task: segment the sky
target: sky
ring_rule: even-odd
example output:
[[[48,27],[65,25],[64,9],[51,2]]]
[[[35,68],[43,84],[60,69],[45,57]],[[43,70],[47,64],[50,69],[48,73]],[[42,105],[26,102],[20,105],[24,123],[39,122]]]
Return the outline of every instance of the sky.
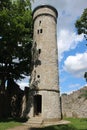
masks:
[[[57,28],[57,39],[58,51],[59,69],[59,82],[60,92],[63,93],[68,93],[68,94],[81,88],[86,85],[86,82],[84,78],[84,74],[87,70],[87,51],[86,42],[83,35],[78,35],[76,30],[75,25],[76,20],[80,17],[83,12],[86,7],[87,9],[87,0],[50,0],[34,0],[34,4],[33,2],[32,7],[33,10],[36,6],[44,4],[48,4],[53,6],[57,9],[58,13]],[[22,86],[28,86],[27,84],[28,78],[27,79],[23,79],[25,80],[19,84]]]

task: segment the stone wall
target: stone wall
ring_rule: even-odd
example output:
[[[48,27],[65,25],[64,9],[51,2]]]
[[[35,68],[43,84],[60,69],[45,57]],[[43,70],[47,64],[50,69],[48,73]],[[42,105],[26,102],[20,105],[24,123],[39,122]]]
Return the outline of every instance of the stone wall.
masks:
[[[7,89],[4,91],[0,90],[0,118],[13,117],[20,117],[23,110],[22,103],[23,105],[22,99],[23,101],[23,97],[27,94],[26,91],[22,91],[20,88],[20,86],[19,86],[12,80],[11,79],[8,83]],[[27,98],[26,99],[27,101]]]
[[[83,96],[87,90],[87,87],[85,87],[81,89],[72,93],[73,94],[66,95],[68,94],[64,94],[61,96],[62,104],[62,113],[63,117],[72,117],[83,118],[87,118],[87,99]]]

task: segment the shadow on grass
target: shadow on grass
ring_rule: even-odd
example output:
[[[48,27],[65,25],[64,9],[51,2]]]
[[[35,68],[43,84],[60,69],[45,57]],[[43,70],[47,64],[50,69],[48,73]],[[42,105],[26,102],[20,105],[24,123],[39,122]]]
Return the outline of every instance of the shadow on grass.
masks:
[[[41,128],[31,128],[28,130],[87,130],[87,129],[78,129],[74,127],[72,126],[74,125],[58,125],[56,126],[52,126]]]
[[[0,118],[0,122],[11,122],[12,121],[22,123],[24,123],[28,120],[25,118],[2,118],[1,120]]]
[[[71,126],[67,125],[59,125],[57,126],[52,126],[41,128],[32,128],[28,130],[77,130],[77,129],[70,125]]]
[[[87,118],[78,119],[81,121],[79,122],[83,122],[86,121],[87,123]]]

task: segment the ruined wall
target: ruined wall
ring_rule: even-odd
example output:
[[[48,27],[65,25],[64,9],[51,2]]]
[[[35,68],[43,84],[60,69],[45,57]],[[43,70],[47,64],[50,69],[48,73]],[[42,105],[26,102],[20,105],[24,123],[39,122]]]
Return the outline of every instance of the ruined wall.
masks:
[[[63,94],[61,98],[62,100],[62,111],[63,117],[72,117],[83,118],[87,118],[87,99],[82,95],[85,94],[86,90],[87,92],[87,87],[85,87],[81,89],[77,91],[76,91],[69,95],[65,94]]]
[[[22,109],[22,102],[23,104],[22,99],[25,94],[26,96],[26,92],[23,92],[17,84],[12,80],[13,81],[9,80],[11,81],[9,82],[6,90],[5,91],[1,91],[0,89],[0,118],[13,117],[20,117],[22,112],[23,107]]]

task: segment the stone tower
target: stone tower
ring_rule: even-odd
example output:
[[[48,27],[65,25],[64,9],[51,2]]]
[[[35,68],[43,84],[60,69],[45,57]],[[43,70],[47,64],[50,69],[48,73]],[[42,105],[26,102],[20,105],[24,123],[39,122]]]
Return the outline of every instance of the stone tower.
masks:
[[[34,117],[40,117],[45,120],[60,120],[61,118],[60,99],[59,87],[58,74],[58,64],[57,45],[57,29],[56,31],[57,25],[57,19],[58,15],[57,10],[53,7],[49,5],[42,5],[37,7],[36,7],[33,12],[34,29],[33,40],[32,55],[33,59],[32,64],[33,62],[33,68],[31,76],[30,89],[30,108],[28,116],[31,118]]]

